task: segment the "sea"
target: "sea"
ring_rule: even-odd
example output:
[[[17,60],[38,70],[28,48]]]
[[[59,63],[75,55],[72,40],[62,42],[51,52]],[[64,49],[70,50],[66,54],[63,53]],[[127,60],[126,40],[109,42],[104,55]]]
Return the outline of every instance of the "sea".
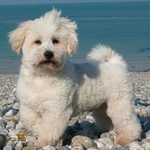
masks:
[[[78,31],[77,29],[79,43],[76,54],[69,58],[71,62],[77,63],[81,63],[86,61],[86,55],[90,52],[93,47],[99,43],[105,45],[109,46],[123,56],[126,61],[128,65],[129,71],[150,71],[150,1],[142,1],[138,2],[110,2],[88,3],[73,3],[51,4],[10,5],[0,5],[0,74],[18,74],[20,69],[22,53],[18,54],[12,51],[11,46],[8,41],[8,33],[15,29],[20,23],[25,21],[32,20],[41,16],[54,8],[62,11],[62,17],[67,17],[76,22],[78,26]]]

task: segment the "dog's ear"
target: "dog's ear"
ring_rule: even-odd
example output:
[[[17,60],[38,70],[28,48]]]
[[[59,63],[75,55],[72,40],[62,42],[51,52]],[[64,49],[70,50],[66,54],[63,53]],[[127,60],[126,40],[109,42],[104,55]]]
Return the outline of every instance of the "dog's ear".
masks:
[[[65,18],[61,18],[61,26],[66,29],[68,33],[67,36],[67,50],[69,55],[71,55],[75,53],[78,45],[78,40],[76,31],[77,27],[76,23],[75,22],[71,22],[69,19]]]
[[[8,38],[9,36],[9,42],[11,43],[12,47],[12,49],[18,53],[19,53],[23,45],[25,39],[26,33],[27,29],[28,31],[29,23],[30,25],[31,21],[26,21],[28,22],[21,23],[18,27],[18,28],[9,33]]]
[[[67,45],[68,54],[71,55],[75,53],[78,45],[78,42],[77,33],[75,32],[76,26],[74,23],[74,27],[69,29],[69,35]]]

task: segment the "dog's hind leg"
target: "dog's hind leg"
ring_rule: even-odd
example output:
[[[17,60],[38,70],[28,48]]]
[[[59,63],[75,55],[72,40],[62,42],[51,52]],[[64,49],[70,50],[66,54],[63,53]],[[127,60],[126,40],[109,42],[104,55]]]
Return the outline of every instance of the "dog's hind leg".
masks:
[[[101,131],[103,132],[107,132],[111,130],[112,130],[113,127],[112,122],[109,116],[108,117],[106,110],[107,112],[107,104],[105,103],[104,102],[101,106],[95,109],[94,108],[93,115],[96,121],[99,126]]]
[[[115,131],[117,131],[117,135],[118,134],[116,139],[116,143],[121,144],[119,145],[124,145],[139,138],[140,136],[141,131],[141,127],[136,115],[133,109],[133,103],[131,102],[132,98],[132,94],[128,92],[122,91],[121,93],[121,90],[119,94],[119,92],[114,92],[110,97],[110,98],[107,103],[108,107],[108,108],[107,112],[113,123]]]

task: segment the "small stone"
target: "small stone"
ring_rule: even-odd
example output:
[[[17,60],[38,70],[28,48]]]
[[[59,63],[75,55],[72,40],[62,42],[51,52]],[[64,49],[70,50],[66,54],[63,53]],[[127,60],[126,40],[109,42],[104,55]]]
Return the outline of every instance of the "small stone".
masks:
[[[19,103],[15,103],[12,107],[13,108],[16,110],[19,110],[20,104]]]
[[[11,107],[8,107],[2,111],[2,115],[6,115],[6,116],[8,115],[9,116],[9,115],[12,115],[12,112],[14,113],[13,111],[17,111]],[[13,110],[13,111],[12,111]],[[10,111],[10,112],[9,111]],[[9,112],[9,113],[8,113]],[[8,113],[8,114],[7,113]],[[7,115],[6,114],[7,114]]]
[[[70,127],[71,126],[74,125],[77,121],[77,117],[72,117],[69,122]]]
[[[19,130],[15,129],[9,129],[9,136],[17,135],[19,132]]]
[[[111,149],[114,145],[113,141],[109,138],[101,138],[96,141],[100,142],[105,145],[105,147],[110,149],[110,147]]]
[[[2,134],[0,134],[0,149],[4,149],[3,148],[6,142],[6,136]]]
[[[7,127],[6,126],[6,122],[4,120],[0,119],[0,126],[3,128]]]
[[[5,114],[6,117],[11,117],[15,115],[16,115],[17,112],[13,109],[10,110],[6,113]]]
[[[43,150],[56,150],[56,148],[52,146],[48,145],[44,147],[43,146]]]
[[[83,130],[76,132],[75,135],[80,135],[90,137],[88,138],[94,139],[94,133],[90,127],[86,127],[84,128],[83,129]]]
[[[105,146],[103,143],[96,140],[95,141],[95,142],[97,146],[97,148],[101,149],[101,148]]]
[[[15,87],[12,91],[14,94],[16,92],[16,88]]]
[[[144,131],[149,131],[150,129],[150,119],[148,120],[147,120],[143,123],[144,129]]]
[[[142,142],[142,148],[145,150],[150,150],[150,141],[145,139],[143,139]]]
[[[36,141],[36,137],[32,136],[27,136],[26,138],[26,142],[32,141]]]
[[[86,150],[99,150],[96,148],[89,148]]]
[[[20,141],[16,144],[15,149],[16,150],[22,150],[23,149],[23,145],[22,141]]]
[[[9,141],[14,142],[18,141],[18,136],[17,135],[14,135],[10,136],[10,137]]]
[[[111,138],[111,134],[109,132],[107,133],[102,133],[100,137],[103,138]]]
[[[149,117],[145,116],[141,116],[140,118],[139,116],[139,120],[142,124],[143,123],[149,119]]]
[[[19,122],[16,126],[16,130],[17,129],[19,130],[24,129],[23,123],[20,121]]]
[[[28,146],[32,146],[36,145],[37,139],[36,141],[36,137],[32,136],[28,136],[27,135],[26,140]]]
[[[24,147],[23,150],[39,150],[39,148],[37,147],[32,147],[26,146],[28,147]],[[43,149],[42,148],[42,150],[43,150]]]
[[[86,120],[92,123],[96,122],[94,121],[96,120],[92,117],[94,116],[88,115],[86,116]]]
[[[150,132],[149,130],[146,134],[146,139],[149,139],[150,141]]]
[[[78,143],[74,143],[72,146],[71,150],[85,150],[82,144]]]
[[[138,144],[139,143],[135,141],[133,142],[128,145],[129,149],[134,150],[145,150]]]
[[[72,145],[78,145],[78,143],[79,143],[85,147],[86,149],[89,148],[96,146],[95,145],[94,141],[91,139],[87,137],[83,136],[77,136],[73,137],[72,141]]]
[[[58,150],[70,150],[67,146],[63,146]]]
[[[24,142],[26,140],[27,134],[26,132],[22,131],[21,130],[18,134],[18,138],[22,139]]]
[[[8,121],[10,122],[7,122],[6,128],[15,128],[16,124],[12,121]]]
[[[0,117],[2,117],[3,113],[1,109],[0,110]]]
[[[2,149],[5,150],[14,150],[15,144],[12,142],[8,142],[7,145]]]
[[[18,124],[18,119],[17,121],[14,117],[11,121],[12,121],[16,124]]]
[[[114,139],[116,139],[117,134],[113,131],[109,131],[111,132],[102,133],[100,137],[103,138],[108,138],[114,141]]]
[[[82,130],[82,128],[81,128],[79,123],[77,122],[72,126],[68,126],[66,130],[66,133],[70,135],[73,135],[80,130]]]

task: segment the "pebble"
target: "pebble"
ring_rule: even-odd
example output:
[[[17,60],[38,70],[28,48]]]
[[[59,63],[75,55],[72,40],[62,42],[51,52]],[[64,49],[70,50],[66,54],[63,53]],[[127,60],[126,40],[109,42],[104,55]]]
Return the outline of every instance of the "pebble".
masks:
[[[6,117],[11,117],[17,114],[16,110],[12,109],[7,112],[5,114]]]
[[[0,134],[0,148],[1,150],[4,146],[6,142],[6,136],[2,134]]]
[[[19,141],[15,147],[15,150],[22,150],[23,149],[23,145],[22,141]]]
[[[58,150],[70,150],[67,146],[63,146]]]
[[[97,140],[97,144],[98,146],[96,147],[100,148],[105,146],[105,147],[110,149],[114,147],[114,145],[113,141],[109,138],[100,138]]]
[[[138,144],[139,143],[135,141],[131,143],[130,143],[128,147],[129,147],[130,150],[145,150]]]
[[[81,145],[80,144],[87,149],[95,146],[95,144],[92,139],[89,138],[85,136],[77,136],[73,137],[72,141],[71,141],[73,146],[77,145]]]
[[[113,143],[116,136],[116,133],[112,131],[107,133],[101,133],[101,131],[96,124],[91,112],[86,112],[82,113],[76,117],[74,117],[70,120],[68,128],[66,130],[64,138],[63,146],[60,147],[60,150],[100,150],[150,150],[150,72],[134,72],[130,74],[134,77],[133,78],[135,89],[135,110],[139,117],[140,122],[143,130],[141,139],[135,141],[123,146]],[[25,130],[23,125],[19,117],[19,102],[16,95],[16,83],[19,75],[0,75],[0,123],[0,149],[7,150],[56,150],[57,148],[49,145],[42,148],[35,147],[37,138],[30,133],[30,132]]]
[[[15,146],[16,145],[12,142],[8,142],[4,148],[2,149],[5,150],[13,150]]]
[[[43,146],[43,150],[56,150],[56,148],[52,146],[48,145],[44,147]]]
[[[11,121],[7,122],[6,128],[15,128],[16,124],[14,121]]]
[[[80,135],[90,137],[88,138],[94,139],[94,134],[93,130],[89,127],[86,127],[81,130],[75,133],[75,135]]]

